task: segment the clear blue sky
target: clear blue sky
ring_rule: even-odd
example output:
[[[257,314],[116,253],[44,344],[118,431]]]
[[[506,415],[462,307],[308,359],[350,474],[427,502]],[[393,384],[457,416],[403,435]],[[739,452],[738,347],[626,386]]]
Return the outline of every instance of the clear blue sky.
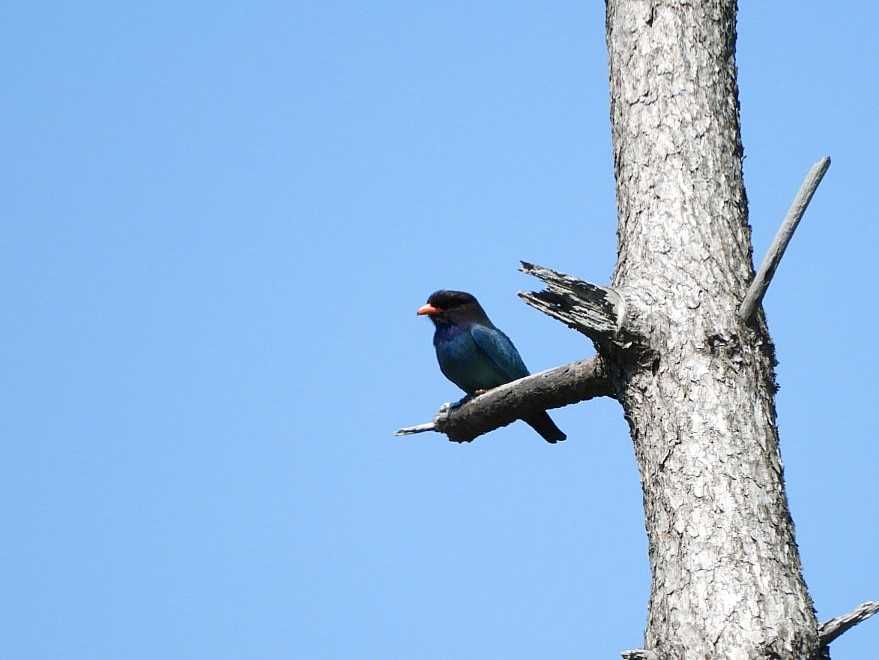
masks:
[[[649,582],[640,488],[625,423],[615,402],[605,400],[567,408],[554,414],[570,441],[551,447],[520,423],[460,447],[435,434],[395,439],[394,428],[428,420],[439,404],[459,396],[436,368],[429,323],[413,313],[436,287],[473,290],[535,371],[591,354],[583,338],[521,304],[514,292],[534,285],[515,270],[523,258],[606,283],[615,261],[615,212],[609,130],[603,2],[323,2],[254,3],[7,3],[1,10],[2,89],[0,395],[3,401],[1,658],[30,659],[342,659],[609,658],[642,642]],[[872,3],[742,2],[738,48],[747,180],[756,255],[763,253],[807,168],[826,152],[834,162],[765,299],[780,361],[778,408],[789,495],[806,572],[822,620],[879,595],[876,307],[877,9]],[[837,642],[834,659],[872,657],[879,642],[879,621],[869,621]]]

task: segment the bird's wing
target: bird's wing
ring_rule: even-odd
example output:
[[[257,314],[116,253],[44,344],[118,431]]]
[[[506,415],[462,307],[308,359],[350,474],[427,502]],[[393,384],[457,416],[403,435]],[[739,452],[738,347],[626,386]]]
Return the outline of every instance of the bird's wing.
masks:
[[[503,374],[510,381],[527,376],[529,372],[516,348],[508,337],[501,331],[496,328],[479,325],[475,325],[470,328],[471,336],[477,346],[493,364],[497,370]]]

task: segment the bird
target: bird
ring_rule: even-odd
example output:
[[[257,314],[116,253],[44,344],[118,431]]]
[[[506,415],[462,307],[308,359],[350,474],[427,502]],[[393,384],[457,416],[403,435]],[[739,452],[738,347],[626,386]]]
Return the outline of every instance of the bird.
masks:
[[[529,375],[529,371],[511,340],[493,324],[482,307],[473,295],[464,291],[438,290],[430,295],[426,304],[417,309],[417,315],[428,316],[435,326],[433,341],[440,369],[445,376],[468,395],[464,400],[498,386]],[[557,427],[545,410],[527,415],[523,420],[533,428],[549,443],[555,443],[566,439],[566,435]]]

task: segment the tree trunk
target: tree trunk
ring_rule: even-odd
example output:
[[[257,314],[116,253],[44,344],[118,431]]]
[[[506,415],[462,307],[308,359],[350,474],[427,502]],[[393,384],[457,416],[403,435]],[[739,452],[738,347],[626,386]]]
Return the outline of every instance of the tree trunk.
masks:
[[[607,369],[630,426],[642,482],[652,579],[645,647],[663,658],[809,658],[818,650],[817,621],[804,580],[785,494],[774,403],[774,351],[760,312],[748,326],[737,320],[737,311],[753,275],[746,195],[743,187],[735,57],[735,1],[607,0],[607,19],[613,140],[618,210],[619,255],[613,285],[623,296],[629,312],[640,319],[649,339],[642,351],[611,351]]]
[[[619,254],[611,288],[523,261],[521,270],[544,281],[545,290],[518,293],[527,304],[593,339],[599,355],[515,381],[454,407],[443,406],[432,422],[399,429],[398,436],[438,430],[454,441],[468,441],[534,412],[605,395],[619,399],[629,424],[642,483],[652,579],[645,648],[623,652],[629,660],[829,658],[828,645],[847,630],[879,612],[879,601],[867,601],[848,613],[819,625],[803,577],[785,492],[774,405],[774,350],[759,303],[794,231],[831,161],[825,156],[811,168],[756,276],[753,270],[747,204],[743,181],[735,58],[735,0],[606,0],[612,126],[618,211]]]

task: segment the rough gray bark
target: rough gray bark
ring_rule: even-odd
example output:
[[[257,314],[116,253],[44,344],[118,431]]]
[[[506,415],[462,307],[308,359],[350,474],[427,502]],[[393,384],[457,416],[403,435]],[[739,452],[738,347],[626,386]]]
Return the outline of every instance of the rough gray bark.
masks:
[[[607,0],[607,20],[613,141],[618,210],[619,257],[612,284],[630,304],[655,321],[650,344],[651,368],[623,353],[609,363],[609,372],[628,421],[641,474],[652,577],[645,646],[662,658],[809,658],[818,650],[817,620],[804,580],[785,494],[776,423],[773,347],[761,318],[751,327],[738,323],[737,312],[753,276],[746,196],[743,188],[735,57],[736,4],[733,0],[686,1]]]

